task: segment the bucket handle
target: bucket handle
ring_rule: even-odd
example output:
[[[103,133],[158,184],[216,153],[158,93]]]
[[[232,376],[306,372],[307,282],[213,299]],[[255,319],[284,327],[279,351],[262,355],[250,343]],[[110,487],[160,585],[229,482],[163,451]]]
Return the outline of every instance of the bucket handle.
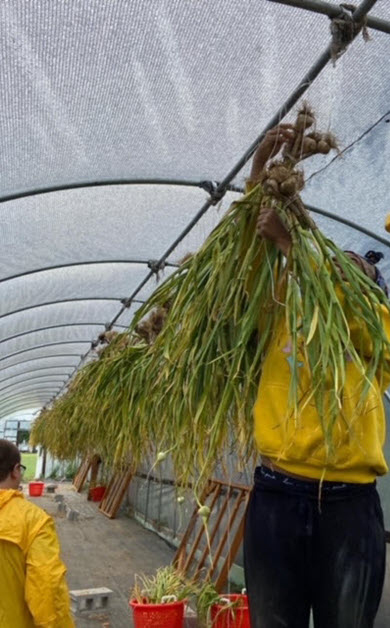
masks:
[[[220,597],[218,601],[220,603],[226,604],[230,604],[231,602],[228,598],[224,597]]]
[[[167,596],[162,596],[161,601],[162,604],[177,602],[177,596],[175,595],[165,595]]]

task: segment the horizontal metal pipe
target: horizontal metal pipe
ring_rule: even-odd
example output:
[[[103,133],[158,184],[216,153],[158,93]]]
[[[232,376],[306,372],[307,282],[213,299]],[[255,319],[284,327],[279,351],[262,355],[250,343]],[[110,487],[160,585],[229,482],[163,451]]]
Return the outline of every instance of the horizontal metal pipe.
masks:
[[[325,15],[331,18],[336,18],[341,15],[341,10],[339,4],[332,4],[319,0],[267,0],[270,2],[281,4]],[[384,20],[373,16],[368,16],[366,24],[368,28],[390,34],[390,22]]]
[[[333,213],[316,207],[305,203],[305,207],[314,213],[324,216],[348,226],[364,234],[386,246],[390,248],[390,240],[385,238],[378,235],[366,228],[361,226],[354,222]]]
[[[32,373],[37,373],[41,371],[53,371],[53,369],[62,369],[66,368],[73,369],[75,365],[62,365],[58,367],[53,366],[47,367],[41,367],[37,369],[28,369],[25,371],[21,371],[20,373],[16,373],[8,376],[0,380],[0,384],[10,380],[11,379],[24,375]],[[69,373],[64,371],[59,372],[61,373],[51,373],[54,375],[58,374],[63,375],[69,375]],[[7,368],[12,368],[11,366]]]
[[[104,327],[106,323],[92,322],[79,322],[75,323],[68,323],[48,326],[34,329],[23,332],[7,337],[1,339],[0,344],[4,343],[4,342],[18,338],[34,333],[51,329],[56,329],[66,327],[76,327],[93,326]],[[127,329],[128,326],[117,324],[115,326],[122,329]],[[0,357],[0,362],[2,359]]]
[[[47,404],[52,397],[48,393],[43,396],[35,397],[33,398],[29,397],[26,399],[22,399],[19,404],[17,399],[6,404],[2,407],[0,407],[0,417],[8,416],[13,413],[17,410],[24,410],[33,407],[37,408],[42,406],[37,405],[37,401],[43,405]]]
[[[14,193],[0,197],[0,204],[11,201],[41,195],[64,191],[71,191],[77,189],[84,189],[96,187],[121,186],[138,185],[177,186],[205,188],[205,181],[163,178],[149,178],[145,179],[107,179],[99,181],[81,182],[77,182],[55,186],[51,186],[32,189]],[[234,191],[235,187],[232,185],[230,190]]]
[[[148,266],[149,260],[144,260],[132,259],[126,260],[114,259],[112,260],[91,260],[63,264],[59,264],[41,268],[29,270],[24,272],[1,278],[0,279],[0,283],[6,282],[31,275],[45,272],[77,267],[84,266],[107,265],[113,264],[138,265]],[[178,264],[167,262],[165,266],[177,268]]]
[[[21,364],[38,361],[45,360],[63,358],[81,358],[80,354],[70,353],[61,353],[59,354],[41,356],[37,357],[19,361],[7,367],[2,366],[1,370],[3,372],[9,368],[12,368]],[[60,363],[58,366],[62,366]],[[76,365],[73,365],[73,369],[74,367]]]
[[[24,385],[27,382],[35,381],[38,383],[55,383],[57,382],[63,384],[67,378],[47,374],[47,375],[36,376],[34,377],[29,377],[16,382],[11,383],[6,386],[0,389],[0,393],[8,389],[16,387],[20,385]]]
[[[26,406],[24,402],[20,403],[22,404],[12,405],[11,405],[10,409],[5,409],[1,411],[0,412],[0,420],[6,419],[16,412],[24,413],[23,412],[23,411],[30,408],[30,406]]]
[[[91,343],[90,339],[86,340],[77,340],[61,341],[50,343],[46,343],[29,347],[18,351],[13,353],[8,354],[0,358],[0,361],[2,361],[12,357],[18,355],[29,352],[33,350],[36,350],[52,346],[56,346],[74,344],[89,344]]]
[[[344,217],[334,213],[317,207],[306,203],[304,203],[306,208],[312,212],[323,216],[352,228],[353,229],[368,236],[373,239],[386,246],[386,247],[390,247],[390,239],[383,237],[368,229]],[[241,192],[245,191],[241,188]]]
[[[6,317],[28,311],[33,309],[66,303],[82,302],[97,301],[121,301],[121,298],[117,297],[87,297],[83,298],[75,298],[61,299],[45,302],[39,303],[32,305],[16,309],[5,313],[0,315],[0,319],[6,318]]]
[[[10,400],[17,399],[26,394],[32,394],[33,396],[42,393],[51,392],[49,393],[57,394],[59,387],[52,384],[47,384],[46,386],[42,385],[43,386],[36,386],[32,385],[23,389],[12,391],[8,391],[7,396],[0,398],[0,407],[3,402]]]
[[[32,409],[30,405],[26,405],[26,402],[22,402],[16,405],[12,403],[9,409],[5,408],[4,409],[0,411],[0,420],[6,419],[12,415],[16,412],[24,413],[23,412],[28,409]],[[40,409],[38,409],[38,413],[37,411],[32,414],[40,413]]]
[[[38,389],[34,393],[34,388],[16,393],[13,395],[0,399],[0,410],[3,404],[8,401],[12,401],[13,399],[17,400],[27,395],[31,395],[31,399],[44,393],[51,393],[56,394],[58,388],[53,386],[54,387],[42,388]]]

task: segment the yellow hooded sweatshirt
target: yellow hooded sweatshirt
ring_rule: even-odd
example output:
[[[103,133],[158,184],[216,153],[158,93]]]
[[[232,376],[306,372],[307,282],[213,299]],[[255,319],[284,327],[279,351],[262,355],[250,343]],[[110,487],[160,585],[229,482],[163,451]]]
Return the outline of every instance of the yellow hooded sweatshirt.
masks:
[[[343,395],[343,409],[336,422],[333,435],[334,451],[333,456],[327,456],[319,415],[313,400],[301,409],[297,425],[292,417],[288,402],[291,373],[291,343],[283,321],[276,333],[264,360],[256,404],[254,408],[255,430],[255,439],[259,452],[270,460],[278,467],[292,474],[319,480],[354,483],[371,483],[378,476],[385,474],[388,470],[383,451],[385,436],[385,415],[382,396],[390,382],[387,368],[381,382],[375,378],[362,407],[359,405],[362,377],[354,363],[350,360],[346,366],[346,380]],[[366,349],[364,357],[368,358],[372,344],[366,329],[356,320],[349,320],[351,337],[357,349],[364,343]],[[302,396],[311,389],[310,376],[303,352],[298,353],[299,386]],[[390,336],[390,319],[388,311],[383,308],[383,324],[389,338]]]
[[[66,570],[60,559],[60,551],[58,539],[52,518],[40,508],[25,499],[19,490],[1,489],[0,495],[0,628],[74,628],[74,623],[71,617],[69,603],[69,594],[65,579]]]
[[[355,364],[347,361],[342,410],[336,422],[333,438],[335,452],[331,457],[327,456],[322,428],[314,400],[302,407],[297,425],[292,417],[288,402],[291,371],[292,350],[285,323],[283,319],[275,331],[263,363],[257,398],[254,408],[254,436],[259,453],[286,472],[313,479],[349,483],[371,483],[377,476],[384,475],[388,470],[383,451],[386,431],[386,420],[382,396],[390,383],[390,355],[386,360],[381,378],[375,378],[363,406],[359,405],[362,378]],[[368,361],[372,353],[372,339],[365,325],[344,301],[344,309],[349,326],[351,339],[360,356]],[[298,354],[298,365],[300,394],[303,398],[311,388],[310,376],[304,353]],[[382,305],[381,312],[383,328],[386,335],[390,340],[390,317],[388,309]],[[256,274],[254,269],[248,285],[249,292],[253,288]],[[247,180],[246,191],[250,192],[257,183]],[[259,326],[260,334],[264,322],[260,319]],[[342,292],[338,290],[339,299],[343,300]]]

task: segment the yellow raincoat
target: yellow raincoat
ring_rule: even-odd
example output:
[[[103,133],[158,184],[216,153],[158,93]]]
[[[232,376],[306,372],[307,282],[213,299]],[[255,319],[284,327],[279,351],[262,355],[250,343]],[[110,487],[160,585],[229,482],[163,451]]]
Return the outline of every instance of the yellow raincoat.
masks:
[[[69,594],[65,579],[66,570],[59,556],[60,551],[59,544],[53,521],[44,511],[25,499],[19,491],[4,489],[0,491],[0,628],[74,628],[74,623],[71,617],[69,605]]]

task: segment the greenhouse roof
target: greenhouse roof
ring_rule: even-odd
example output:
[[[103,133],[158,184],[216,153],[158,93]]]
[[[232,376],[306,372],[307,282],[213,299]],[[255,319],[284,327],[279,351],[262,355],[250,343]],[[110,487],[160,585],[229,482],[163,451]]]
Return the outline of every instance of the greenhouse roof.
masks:
[[[85,359],[90,358],[99,335],[107,326],[119,330],[126,328],[137,308],[186,253],[196,250],[243,187],[252,153],[266,131],[304,96],[316,112],[321,127],[333,130],[344,149],[340,157],[317,156],[305,165],[306,185],[302,198],[314,211],[319,226],[342,247],[364,253],[371,248],[385,253],[381,271],[390,282],[390,238],[383,229],[390,198],[390,105],[389,100],[390,8],[388,0],[365,0],[359,4],[362,14],[369,9],[369,42],[359,34],[336,63],[329,62],[329,16],[299,7],[315,8],[330,13],[341,12],[337,2],[254,0],[150,0],[144,3],[133,0],[68,0],[16,0],[0,3],[1,54],[0,123],[2,143],[0,194],[2,221],[0,296],[0,419],[27,409],[39,409],[58,395]]]

